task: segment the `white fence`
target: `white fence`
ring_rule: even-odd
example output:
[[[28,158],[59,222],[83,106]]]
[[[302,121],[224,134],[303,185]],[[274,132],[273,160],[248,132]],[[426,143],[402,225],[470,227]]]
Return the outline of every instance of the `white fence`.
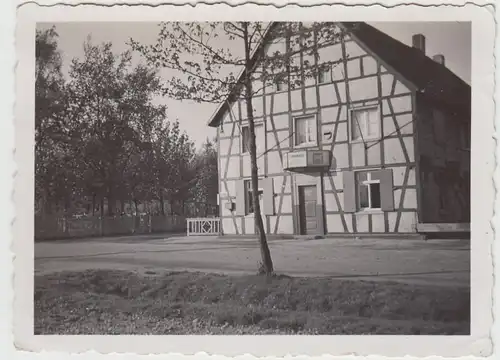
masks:
[[[186,218],[187,224],[187,236],[196,235],[218,235],[221,233],[220,218]]]

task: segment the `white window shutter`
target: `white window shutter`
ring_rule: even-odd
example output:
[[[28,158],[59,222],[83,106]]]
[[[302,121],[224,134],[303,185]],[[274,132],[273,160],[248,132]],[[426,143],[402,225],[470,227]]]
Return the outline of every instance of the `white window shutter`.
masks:
[[[381,208],[384,211],[394,211],[394,199],[393,178],[392,169],[381,169],[383,170],[374,171],[371,178],[380,180],[380,186]]]
[[[343,185],[344,207],[344,211],[349,213],[356,212],[356,190],[355,173],[352,171],[343,171]]]
[[[240,216],[244,216],[245,214],[245,200],[246,194],[245,183],[243,179],[241,179],[236,182],[236,215]]]
[[[262,180],[263,188],[263,211],[264,215],[274,215],[274,195],[273,178],[269,177]]]

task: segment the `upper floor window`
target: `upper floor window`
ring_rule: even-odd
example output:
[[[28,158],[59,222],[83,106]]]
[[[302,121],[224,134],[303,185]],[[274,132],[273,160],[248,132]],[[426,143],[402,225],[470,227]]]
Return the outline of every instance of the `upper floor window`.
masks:
[[[242,125],[241,128],[241,150],[242,154],[249,153],[250,149],[250,132],[249,125]],[[256,145],[257,153],[258,154],[262,152],[265,141],[264,136],[264,127],[262,123],[258,124],[255,124]]]
[[[252,185],[251,180],[246,180],[244,181],[245,185],[245,213],[246,215],[253,214],[255,210],[254,204],[253,197]],[[258,191],[259,202],[261,200],[262,200],[263,189],[259,186]]]
[[[285,82],[281,80],[277,80],[275,83],[275,86],[276,92],[285,91],[287,89],[286,84]]]
[[[360,141],[371,140],[380,138],[380,118],[379,109],[376,105],[375,107],[365,107],[356,109],[356,108],[350,110],[351,140],[356,141]]]
[[[315,115],[304,116],[298,117],[294,119],[295,125],[295,146],[308,145],[315,145],[317,142],[317,121]]]
[[[318,84],[321,84],[329,82],[331,79],[330,71],[330,67],[320,67],[318,71]]]

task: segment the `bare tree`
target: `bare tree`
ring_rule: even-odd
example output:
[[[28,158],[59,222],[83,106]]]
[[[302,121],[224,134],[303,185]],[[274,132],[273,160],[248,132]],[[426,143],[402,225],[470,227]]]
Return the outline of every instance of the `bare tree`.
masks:
[[[255,222],[258,232],[262,262],[260,272],[267,274],[274,273],[273,265],[261,214],[258,191],[258,174],[254,117],[252,100],[255,95],[262,93],[265,87],[279,83],[294,88],[304,85],[305,79],[316,76],[325,67],[329,67],[340,61],[319,63],[319,49],[337,43],[343,35],[343,31],[331,23],[293,23],[279,22],[273,23],[251,22],[213,22],[211,23],[161,23],[156,43],[152,45],[141,44],[131,39],[131,47],[142,54],[149,64],[172,71],[172,76],[165,81],[164,95],[181,100],[193,100],[199,102],[221,103],[225,101],[229,103],[244,100],[249,127],[249,148],[251,163],[251,180]],[[274,44],[282,44],[281,48],[275,51],[268,50]]]

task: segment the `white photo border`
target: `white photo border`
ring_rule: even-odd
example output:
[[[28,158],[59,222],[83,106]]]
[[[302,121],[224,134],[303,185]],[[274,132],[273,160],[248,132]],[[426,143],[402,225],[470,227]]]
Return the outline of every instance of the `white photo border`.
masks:
[[[494,91],[495,77],[494,56],[495,27],[493,9],[469,4],[462,6],[421,6],[415,3],[396,7],[328,5],[328,12],[322,6],[308,7],[292,6],[279,8],[272,6],[211,4],[154,7],[148,6],[102,6],[94,5],[41,7],[33,3],[28,3],[18,8],[16,36],[17,67],[16,71],[15,138],[15,159],[17,170],[14,189],[15,220],[13,224],[14,280],[14,338],[18,349],[38,352],[42,350],[78,353],[89,351],[104,353],[162,354],[169,353],[195,354],[200,352],[229,356],[249,354],[260,357],[265,356],[305,355],[312,356],[330,355],[435,356],[457,357],[462,356],[489,356],[492,351],[491,329],[493,322],[493,230],[492,225],[494,200],[496,196],[493,180],[495,164],[494,118],[495,114]],[[474,167],[471,172],[471,285],[471,336],[317,336],[117,336],[93,336],[33,335],[33,255],[33,197],[34,96],[26,96],[34,91],[34,50],[36,22],[79,21],[197,21],[235,20],[277,21],[281,20],[350,21],[447,21],[472,21],[472,118],[471,163]]]

